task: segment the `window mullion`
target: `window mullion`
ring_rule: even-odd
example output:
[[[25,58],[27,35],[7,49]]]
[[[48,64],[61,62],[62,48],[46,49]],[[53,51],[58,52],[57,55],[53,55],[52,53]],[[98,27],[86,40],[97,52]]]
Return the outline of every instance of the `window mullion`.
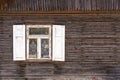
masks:
[[[49,27],[49,54],[50,60],[52,55],[51,52],[51,27]]]
[[[41,37],[37,38],[37,46],[38,44],[37,48],[38,54],[37,52],[38,57],[36,58],[40,59],[41,57],[41,38],[39,38]]]
[[[29,59],[29,39],[27,37],[27,59]]]

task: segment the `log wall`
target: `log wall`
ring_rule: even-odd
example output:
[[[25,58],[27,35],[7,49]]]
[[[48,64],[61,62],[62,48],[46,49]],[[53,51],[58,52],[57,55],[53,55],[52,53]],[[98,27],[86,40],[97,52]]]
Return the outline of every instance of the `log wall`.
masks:
[[[119,80],[120,78],[120,65],[119,61],[120,55],[120,15],[115,14],[113,15],[92,15],[62,16],[58,16],[54,15],[50,16],[49,15],[43,16],[38,15],[30,16],[4,16],[0,17],[0,80]],[[33,23],[37,23],[44,24],[42,23],[59,24],[64,24],[66,25],[65,36],[66,34],[65,41],[65,56],[66,54],[65,62],[63,63],[57,62],[59,63],[49,62],[23,62],[17,63],[19,62],[14,62],[12,58],[13,54],[13,40],[12,25],[16,24],[20,24],[21,23],[28,23],[26,24]]]

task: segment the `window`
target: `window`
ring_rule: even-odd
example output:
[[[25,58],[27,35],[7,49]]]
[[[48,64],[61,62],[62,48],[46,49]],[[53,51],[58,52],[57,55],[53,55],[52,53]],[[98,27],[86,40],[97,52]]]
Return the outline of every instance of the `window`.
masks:
[[[64,61],[65,59],[65,26],[63,25],[13,25],[13,60],[15,61],[36,60],[41,60],[45,59],[55,61]]]
[[[27,59],[51,59],[51,26],[49,25],[27,25]]]

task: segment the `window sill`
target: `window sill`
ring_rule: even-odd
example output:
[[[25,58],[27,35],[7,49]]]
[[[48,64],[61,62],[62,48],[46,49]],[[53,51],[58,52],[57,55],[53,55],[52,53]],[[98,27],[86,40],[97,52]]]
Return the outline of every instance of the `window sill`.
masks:
[[[29,60],[19,61],[15,61],[15,63],[17,63],[19,65],[26,65],[28,63],[50,63],[55,65],[59,65],[59,66],[64,64],[66,62],[64,61],[52,61],[52,59],[27,59]]]
[[[52,62],[52,60],[50,59],[27,59],[26,62]]]
[[[25,64],[31,62],[35,62],[42,63],[46,62],[44,63],[49,63],[60,64],[64,64],[66,62],[64,61],[54,61],[50,58],[45,58],[41,59],[29,59],[17,61],[14,61],[14,62],[19,64],[24,63]]]

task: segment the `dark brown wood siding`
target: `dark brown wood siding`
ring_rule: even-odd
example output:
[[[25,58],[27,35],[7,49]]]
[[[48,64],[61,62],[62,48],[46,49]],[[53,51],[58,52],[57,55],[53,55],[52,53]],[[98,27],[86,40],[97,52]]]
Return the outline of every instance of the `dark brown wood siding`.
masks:
[[[0,17],[0,80],[119,80],[120,78],[120,62],[119,64],[120,58],[120,15],[90,15],[70,16],[51,16],[45,15],[47,16],[43,16],[37,15],[39,16],[21,16],[23,17],[17,16],[8,16]],[[64,24],[66,25],[65,36],[66,34],[65,41],[65,45],[66,43],[65,50],[65,56],[66,54],[65,62],[63,63],[57,62],[59,63],[51,62],[22,62],[18,63],[13,61],[12,57],[13,55],[13,45],[12,26],[15,24],[20,24],[23,23],[43,23],[60,24]]]
[[[37,12],[54,12],[59,13],[61,12],[66,13],[70,13],[75,12],[73,13],[81,12],[81,11],[85,13],[86,11],[90,11],[88,12],[93,11],[116,11],[116,12],[120,10],[120,1],[118,0],[12,0],[12,2],[9,2],[8,0],[8,4],[4,4],[4,2],[0,9],[1,10],[0,12],[12,13],[17,12],[22,13],[20,12],[26,13],[26,12],[30,13],[34,12],[33,13],[36,11]]]

